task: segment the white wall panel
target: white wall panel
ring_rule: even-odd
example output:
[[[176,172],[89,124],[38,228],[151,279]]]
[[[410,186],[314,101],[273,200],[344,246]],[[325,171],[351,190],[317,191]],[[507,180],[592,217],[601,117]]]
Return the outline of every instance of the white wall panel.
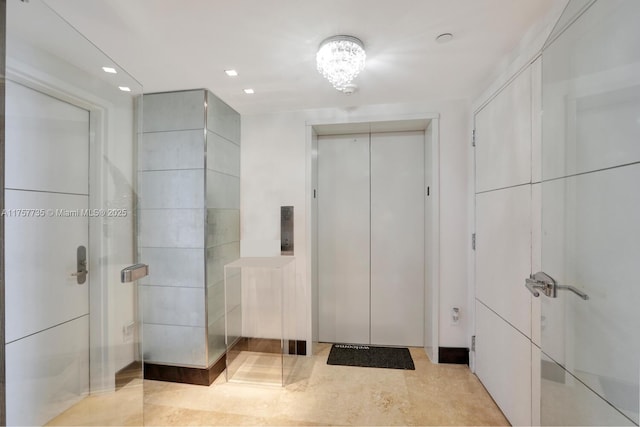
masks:
[[[35,426],[44,424],[67,409],[87,395],[89,380],[89,316],[87,315],[61,325],[8,344],[5,349],[7,369],[6,374],[6,384],[8,392],[6,396],[7,414],[7,425],[14,426],[18,425]]]
[[[528,67],[488,104],[476,114],[475,122],[476,136],[476,191],[478,192],[507,187],[531,182],[531,72]]]
[[[73,105],[11,81],[7,81],[6,90],[6,157],[5,188],[84,194],[88,194],[89,128],[89,112]]]
[[[531,272],[531,185],[524,185],[475,195],[476,197],[476,297],[523,333],[530,338],[531,322],[531,294],[524,286],[524,280]]]
[[[480,302],[476,302],[476,373],[495,401],[512,425],[531,425],[531,395],[532,391],[531,374],[531,350],[532,344],[528,338],[511,326]]]
[[[91,274],[83,285],[79,285],[76,278],[71,276],[77,269],[77,247],[82,246],[88,247],[88,217],[77,217],[51,216],[45,211],[45,217],[21,217],[9,216],[5,217],[5,236],[7,248],[5,273],[6,287],[6,338],[7,342],[35,333],[88,313],[89,309],[88,292]],[[73,210],[88,209],[88,196],[50,193],[5,190],[6,209],[22,209]]]

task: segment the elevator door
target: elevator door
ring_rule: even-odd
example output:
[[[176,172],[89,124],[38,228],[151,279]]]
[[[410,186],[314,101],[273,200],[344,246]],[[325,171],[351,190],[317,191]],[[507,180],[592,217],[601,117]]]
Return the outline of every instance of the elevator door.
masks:
[[[422,346],[424,342],[424,143],[424,131],[332,136],[320,136],[318,142],[318,273],[319,295],[319,341],[398,346]]]
[[[369,134],[320,137],[318,143],[318,275],[319,297],[319,341],[365,344],[370,343],[370,188],[369,159]]]
[[[371,134],[371,289],[371,344],[423,346],[424,304],[424,227],[425,220],[424,132],[404,132]]]

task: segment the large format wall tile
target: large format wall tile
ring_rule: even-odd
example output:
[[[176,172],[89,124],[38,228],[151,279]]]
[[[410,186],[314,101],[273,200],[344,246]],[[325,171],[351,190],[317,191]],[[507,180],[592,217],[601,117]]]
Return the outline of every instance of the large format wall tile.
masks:
[[[186,287],[204,288],[204,256],[201,248],[147,248],[143,247],[139,249],[139,261],[150,266],[149,275],[138,282],[142,285]]]
[[[203,248],[205,239],[204,222],[204,209],[141,209],[139,213],[139,246],[146,247]]]
[[[144,344],[144,362],[164,364],[172,364],[182,366],[188,366],[207,367],[205,355],[206,349],[206,329],[201,327],[148,324],[143,324]]]
[[[207,208],[215,208],[240,209],[240,178],[233,176],[209,170],[207,170]]]
[[[239,241],[240,229],[240,213],[238,209],[208,209],[207,214],[207,247],[211,247],[229,243],[236,241]]]
[[[215,133],[239,145],[240,143],[240,115],[225,103],[210,92],[208,94],[207,123],[208,130]]]
[[[144,133],[140,141],[138,156],[138,171],[157,170],[190,169],[204,168],[204,156],[205,144],[203,131],[199,129],[195,130]]]
[[[144,95],[143,108],[143,115],[144,119],[143,132],[152,132],[181,130],[204,129],[204,117],[205,113],[204,106],[204,90],[195,90],[193,91],[170,92]]]
[[[239,177],[240,175],[240,146],[208,130],[207,137],[207,168],[212,170]]]
[[[229,263],[239,258],[240,246],[239,241],[230,243],[210,248],[207,249],[207,283],[211,285],[224,280],[224,265]]]
[[[148,324],[158,324],[184,326],[205,326],[205,311],[204,288],[172,287],[149,286],[140,286],[142,302],[144,322]]]
[[[204,188],[204,170],[176,170],[139,172],[138,188],[139,190],[139,209],[160,209],[175,208],[173,209],[203,208],[205,203]]]

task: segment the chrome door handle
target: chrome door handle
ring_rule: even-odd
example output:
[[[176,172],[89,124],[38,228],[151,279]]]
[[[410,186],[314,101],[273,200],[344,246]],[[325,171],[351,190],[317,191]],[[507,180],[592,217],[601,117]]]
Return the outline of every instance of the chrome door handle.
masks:
[[[76,277],[77,281],[77,284],[83,284],[86,282],[86,278],[88,273],[87,267],[87,263],[86,246],[79,246],[77,249],[77,263],[76,272],[70,274],[72,277]]]
[[[149,271],[148,265],[139,263],[134,265],[128,266],[121,270],[121,283],[125,283],[134,281],[142,278],[148,275]]]
[[[543,272],[538,272],[534,274],[531,274],[529,278],[525,279],[525,285],[529,291],[533,294],[534,297],[539,297],[538,289],[544,293],[548,297],[553,298],[557,298],[557,290],[568,290],[574,293],[584,300],[588,300],[589,298],[587,294],[572,286],[568,285],[560,285],[550,276]]]
[[[588,300],[589,296],[585,293],[578,289],[572,286],[568,285],[556,285],[556,289],[567,290],[568,290],[574,293],[584,300]]]
[[[534,297],[539,297],[540,293],[535,289],[542,289],[543,285],[540,284],[536,281],[530,278],[526,278],[525,281],[525,285],[527,289],[531,292]]]

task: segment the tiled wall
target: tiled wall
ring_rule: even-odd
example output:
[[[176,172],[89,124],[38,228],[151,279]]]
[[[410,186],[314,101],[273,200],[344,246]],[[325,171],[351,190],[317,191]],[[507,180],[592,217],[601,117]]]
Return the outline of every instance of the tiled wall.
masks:
[[[147,362],[185,366],[206,367],[217,360],[224,350],[224,330],[222,272],[223,265],[239,257],[239,205],[240,115],[204,89],[144,95],[144,134],[139,148],[138,171],[139,218],[138,229],[139,259],[150,266],[150,275],[141,281],[141,301],[144,325],[144,357]]]
[[[240,115],[209,93],[208,101],[207,123],[206,204],[207,210],[206,245],[208,336],[208,364],[214,363],[224,352],[224,329],[225,325],[224,308],[224,265],[240,257],[240,235]]]

